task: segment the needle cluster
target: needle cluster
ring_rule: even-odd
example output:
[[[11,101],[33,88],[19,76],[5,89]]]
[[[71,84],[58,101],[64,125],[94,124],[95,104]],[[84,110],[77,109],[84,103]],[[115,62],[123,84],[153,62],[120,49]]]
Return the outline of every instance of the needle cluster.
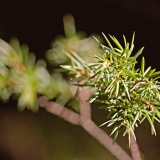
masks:
[[[151,67],[145,68],[145,60],[143,56],[141,63],[141,67],[137,69],[135,68],[137,61],[138,56],[142,53],[144,47],[141,48],[136,54],[132,55],[132,53],[134,46],[134,42],[135,32],[132,38],[131,44],[127,43],[124,35],[124,47],[120,44],[118,40],[113,36],[109,35],[116,48],[112,45],[108,38],[103,34],[104,37],[107,43],[107,46],[100,44],[103,50],[103,54],[99,55],[94,55],[97,61],[93,63],[87,63],[82,60],[77,54],[73,53],[72,56],[73,64],[75,65],[69,66],[62,66],[62,67],[71,71],[69,72],[76,75],[77,72],[82,73],[88,73],[86,74],[87,81],[81,86],[85,86],[96,87],[96,91],[90,99],[90,103],[97,102],[101,104],[101,109],[108,111],[108,120],[101,125],[114,126],[113,130],[111,134],[114,134],[114,141],[115,141],[120,131],[124,130],[124,135],[128,134],[129,142],[130,144],[130,133],[136,138],[134,132],[136,127],[146,119],[147,119],[150,124],[152,134],[156,134],[154,123],[156,121],[160,122],[160,94],[159,92],[160,88],[160,84],[158,80],[160,77],[160,71],[156,71],[155,69],[151,69]],[[98,42],[99,43],[98,39],[94,37]],[[80,75],[84,76],[84,74]]]

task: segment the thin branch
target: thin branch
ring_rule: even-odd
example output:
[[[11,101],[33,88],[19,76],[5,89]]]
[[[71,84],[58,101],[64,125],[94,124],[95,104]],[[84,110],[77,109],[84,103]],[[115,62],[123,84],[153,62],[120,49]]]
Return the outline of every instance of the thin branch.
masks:
[[[65,107],[53,102],[48,102],[48,100],[44,97],[40,97],[39,100],[39,104],[40,106],[45,108],[45,110],[64,119],[65,120],[75,125],[77,125],[81,126],[92,136],[107,149],[119,160],[132,160],[132,158],[116,143],[115,142],[113,146],[113,141],[110,136],[108,136],[106,132],[105,132],[96,125],[91,119],[91,107],[89,102],[85,102],[84,104],[84,101],[89,98],[89,92],[85,89],[81,91],[77,97],[77,99],[79,99],[81,104],[80,107],[80,114],[78,114],[71,110]]]
[[[131,143],[130,148],[133,160],[142,160],[139,149],[137,142],[132,134],[131,133],[130,139]]]
[[[77,97],[81,103],[80,111],[80,115],[81,125],[90,135],[96,139],[107,149],[119,160],[132,160],[130,156],[128,155],[127,154],[117,143],[113,144],[113,141],[111,137],[106,134],[108,133],[105,132],[96,125],[91,119],[91,106],[89,102],[83,102],[86,101],[90,96],[90,94],[87,88],[85,86],[82,91],[81,91]]]
[[[58,104],[59,103],[52,102],[48,102],[46,98],[43,96],[41,97],[39,97],[39,103],[40,107],[41,107],[45,108],[46,112],[47,110],[48,112],[58,116],[71,123],[75,125],[80,125],[80,115],[70,110],[65,107]]]

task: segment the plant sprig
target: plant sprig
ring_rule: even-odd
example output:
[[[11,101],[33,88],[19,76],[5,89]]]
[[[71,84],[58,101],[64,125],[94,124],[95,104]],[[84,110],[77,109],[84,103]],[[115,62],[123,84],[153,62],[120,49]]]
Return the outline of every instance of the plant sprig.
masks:
[[[160,71],[156,71],[156,69],[146,68],[145,65],[145,58],[142,57],[140,68],[136,68],[137,59],[142,53],[144,46],[137,53],[133,54],[135,34],[134,32],[130,45],[123,34],[124,44],[124,48],[114,36],[109,35],[111,42],[103,32],[102,34],[108,45],[103,45],[99,39],[95,36],[94,38],[99,44],[95,43],[91,37],[87,38],[84,35],[76,33],[74,22],[71,16],[69,15],[71,19],[70,24],[64,25],[66,37],[60,37],[55,40],[52,48],[46,54],[47,60],[53,65],[57,67],[56,71],[60,73],[51,73],[47,70],[45,60],[37,60],[34,54],[29,52],[28,46],[20,44],[18,40],[14,38],[8,44],[0,38],[0,99],[7,102],[12,94],[17,98],[19,110],[23,110],[26,108],[36,111],[38,110],[38,99],[39,95],[43,95],[50,99],[54,99],[55,101],[64,105],[68,103],[71,105],[74,103],[69,101],[74,99],[78,93],[73,94],[68,83],[61,74],[65,70],[70,78],[76,81],[78,86],[82,87],[87,86],[97,89],[90,99],[89,98],[90,103],[97,102],[101,104],[100,108],[108,111],[108,120],[99,126],[107,125],[108,127],[113,126],[112,136],[114,133],[114,143],[120,131],[123,131],[123,135],[128,134],[130,144],[130,134],[136,138],[134,131],[137,126],[147,119],[151,127],[151,132],[156,135],[156,131],[154,125],[155,121],[160,122],[160,82],[158,81],[160,77]],[[84,84],[78,82],[84,79]],[[68,27],[73,29],[73,31],[67,29]],[[93,54],[95,55],[93,59]]]
[[[110,36],[112,41],[117,48],[114,48],[108,38],[102,33],[108,45],[108,46],[103,45],[94,37],[95,39],[100,45],[104,51],[102,55],[95,55],[97,62],[91,63],[93,64],[88,63],[88,67],[82,67],[87,72],[91,72],[92,76],[87,78],[89,79],[82,86],[96,87],[96,91],[90,99],[90,103],[96,102],[101,103],[101,109],[107,110],[109,114],[108,116],[109,120],[108,120],[101,125],[102,126],[107,124],[107,127],[114,126],[113,130],[111,134],[114,134],[114,142],[117,137],[119,132],[123,130],[125,136],[127,133],[129,138],[131,133],[135,137],[136,137],[134,133],[136,127],[146,119],[147,119],[150,124],[152,133],[156,135],[156,132],[154,126],[154,122],[156,121],[160,122],[159,117],[160,119],[160,91],[159,93],[160,87],[158,80],[160,77],[160,71],[155,71],[155,69],[151,69],[151,67],[145,68],[145,60],[143,56],[141,63],[141,68],[135,69],[138,57],[142,52],[144,48],[143,46],[138,52],[131,56],[134,48],[134,44],[135,32],[133,35],[131,45],[129,48],[129,44],[126,40],[125,36],[123,36],[125,45],[124,48],[122,46],[114,36]],[[76,69],[75,65],[73,68]],[[130,144],[130,138],[129,141]]]

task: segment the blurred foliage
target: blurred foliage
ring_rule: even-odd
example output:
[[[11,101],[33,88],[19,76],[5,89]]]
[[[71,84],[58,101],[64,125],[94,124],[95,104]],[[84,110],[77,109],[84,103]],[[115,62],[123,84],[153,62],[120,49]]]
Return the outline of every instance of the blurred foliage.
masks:
[[[99,46],[95,41],[92,36],[87,38],[85,33],[83,32],[76,33],[74,18],[69,14],[64,16],[63,20],[64,22],[65,37],[61,36],[58,37],[53,41],[52,48],[45,53],[46,57],[50,65],[52,65],[53,69],[48,70],[46,61],[44,59],[36,60],[35,54],[29,52],[29,47],[26,45],[20,45],[18,39],[14,37],[8,43],[0,39],[0,97],[3,102],[7,102],[11,96],[18,101],[18,108],[21,112],[26,108],[31,110],[35,112],[39,110],[38,101],[38,97],[42,95],[46,96],[49,100],[53,100],[62,105],[67,105],[77,112],[79,112],[79,104],[75,97],[77,88],[71,87],[71,83],[66,79],[66,75],[62,74],[67,71],[60,67],[61,64],[71,64],[74,62],[70,59],[70,55],[75,54],[79,54],[79,56],[87,62],[94,61],[94,54],[100,54],[102,51]],[[83,73],[80,73],[79,76],[80,78]]]
[[[1,69],[2,69],[4,73],[1,72],[1,81],[3,81],[0,86],[1,90],[1,96],[2,100],[6,100],[13,94],[14,98],[18,98],[18,110],[22,110],[26,107],[33,110],[33,111],[37,111],[38,110],[38,106],[37,95],[41,94],[43,93],[46,97],[50,97],[50,92],[54,93],[52,90],[52,88],[48,86],[51,85],[52,82],[51,77],[46,68],[45,62],[41,60],[40,60],[36,62],[34,53],[29,53],[29,51],[28,46],[24,45],[20,46],[19,42],[16,38],[12,38],[14,39],[11,39],[10,43],[8,44],[1,39],[0,42],[0,52],[1,60],[0,58],[1,65]],[[45,91],[48,90],[48,92]]]
[[[49,62],[55,66],[57,63],[58,67],[62,64],[68,64],[72,63],[71,59],[67,56],[72,55],[73,52],[77,54],[83,59],[87,62],[94,62],[95,60],[94,55],[101,54],[102,52],[101,48],[100,48],[98,43],[93,39],[93,35],[94,35],[100,39],[100,41],[104,41],[103,40],[99,35],[95,34],[92,35],[88,37],[86,37],[86,33],[81,31],[80,32],[76,32],[75,24],[73,16],[69,14],[68,14],[63,17],[64,26],[65,36],[59,35],[52,43],[51,49],[46,52],[46,56]],[[66,55],[67,52],[69,55]]]

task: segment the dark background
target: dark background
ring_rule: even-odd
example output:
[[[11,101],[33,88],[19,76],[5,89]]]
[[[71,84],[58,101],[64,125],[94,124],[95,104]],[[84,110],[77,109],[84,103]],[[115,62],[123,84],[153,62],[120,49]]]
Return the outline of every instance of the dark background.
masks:
[[[50,43],[58,34],[64,34],[62,17],[67,13],[71,13],[74,17],[77,30],[81,30],[86,32],[88,36],[93,33],[101,34],[102,33],[114,35],[123,44],[123,39],[122,35],[124,34],[130,43],[134,30],[136,34],[135,39],[135,47],[134,52],[138,51],[143,45],[145,48],[143,54],[140,58],[144,56],[146,60],[146,66],[150,66],[150,65],[158,70],[160,69],[160,63],[159,61],[160,53],[159,49],[160,45],[160,2],[155,0],[126,0],[122,1],[112,0],[65,1],[59,0],[50,2],[44,1],[35,3],[27,1],[22,1],[18,3],[14,2],[2,2],[0,6],[0,37],[7,41],[14,36],[18,38],[21,43],[25,43],[30,47],[30,51],[34,52],[38,58],[43,57],[45,51],[50,48]],[[26,111],[19,113],[16,109],[16,104],[1,104],[0,119],[1,119],[0,126],[1,131],[0,151],[0,159],[7,160],[5,157],[10,156],[10,159],[15,160],[21,160],[25,158],[22,156],[29,156],[29,159],[46,159],[45,155],[49,155],[47,159],[65,160],[67,159],[72,160],[71,155],[73,154],[80,157],[80,159],[87,160],[91,159],[100,160],[109,158],[110,160],[114,159],[107,150],[106,151],[103,147],[80,128],[67,123],[59,118],[49,114],[42,110],[36,114]],[[157,136],[151,136],[148,123],[143,123],[137,130],[137,139],[141,150],[146,160],[159,160],[160,140],[160,124],[156,124],[157,132]],[[93,119],[98,125],[104,122],[106,116],[105,113],[93,106]],[[34,141],[35,137],[40,137],[30,146],[35,146],[31,149],[28,149],[27,146],[17,140],[15,135],[19,135],[22,140],[27,134],[29,132],[28,141]],[[117,142],[124,147],[129,152],[127,145],[127,139],[121,136],[120,137]],[[44,157],[40,155],[42,147],[39,146],[45,146]],[[60,154],[64,149],[65,158]],[[110,134],[110,129],[103,128]],[[11,138],[3,141],[8,136]],[[71,150],[67,149],[69,144],[70,146]],[[31,150],[35,152],[28,154]],[[27,130],[23,134],[22,130]],[[15,142],[15,146],[11,145]],[[11,140],[13,143],[9,144]],[[16,128],[19,124],[20,127]],[[55,152],[52,152],[52,148]]]

